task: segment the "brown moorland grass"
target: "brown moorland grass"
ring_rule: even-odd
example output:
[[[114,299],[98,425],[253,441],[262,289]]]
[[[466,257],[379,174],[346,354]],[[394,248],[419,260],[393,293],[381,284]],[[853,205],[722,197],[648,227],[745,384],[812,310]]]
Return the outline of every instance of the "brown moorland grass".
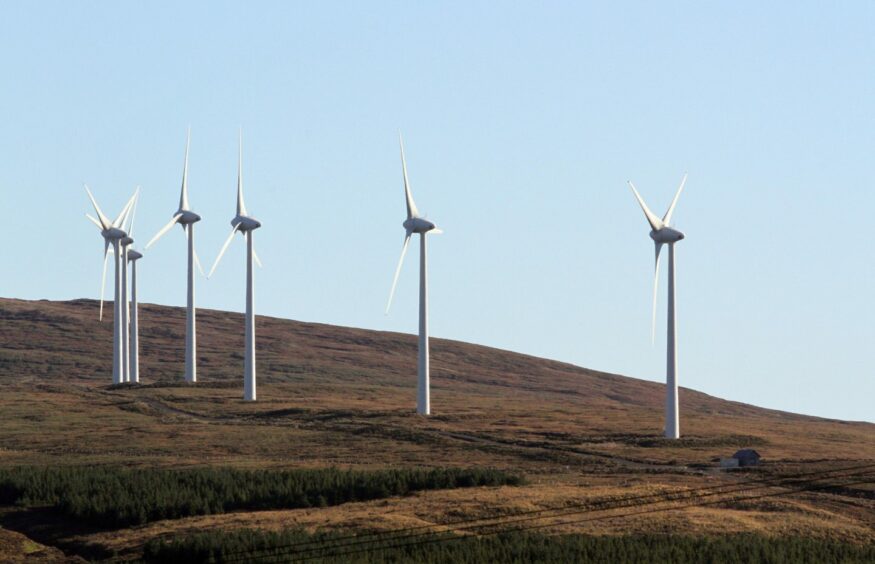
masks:
[[[438,523],[454,515],[480,516],[483,511],[513,512],[611,493],[633,494],[653,488],[685,488],[744,479],[716,471],[714,460],[746,446],[758,449],[766,462],[756,475],[834,468],[875,461],[875,425],[809,417],[727,401],[685,388],[680,391],[684,438],[678,442],[660,439],[664,386],[492,348],[439,339],[432,339],[432,418],[414,416],[416,337],[408,335],[257,317],[259,402],[242,402],[242,315],[226,312],[199,310],[199,383],[182,384],[184,310],[152,305],[141,306],[141,385],[111,387],[111,303],[102,324],[98,322],[96,301],[53,302],[1,299],[0,308],[0,465],[120,465],[139,467],[231,466],[245,468],[435,466],[492,466],[524,473],[531,485],[469,492],[435,491],[410,497],[329,508],[212,516],[152,524],[124,532],[68,534],[58,528],[40,538],[69,539],[134,552],[148,537],[190,527],[284,526],[294,522],[312,528],[390,528],[411,523]],[[875,526],[875,501],[871,497],[820,492],[733,506],[711,506],[570,527],[599,534],[658,531],[691,532],[751,531],[778,534],[793,532],[865,540]],[[863,483],[853,491],[875,491]]]

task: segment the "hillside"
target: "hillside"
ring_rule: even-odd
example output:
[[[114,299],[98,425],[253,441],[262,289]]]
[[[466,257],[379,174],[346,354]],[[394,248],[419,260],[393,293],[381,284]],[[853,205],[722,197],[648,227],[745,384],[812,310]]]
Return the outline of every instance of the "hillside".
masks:
[[[439,339],[432,339],[432,418],[415,417],[416,336],[257,317],[259,402],[242,402],[242,314],[203,310],[198,311],[199,383],[183,384],[184,309],[141,305],[141,385],[111,387],[111,303],[103,323],[98,323],[96,301],[40,302],[1,299],[0,316],[0,465],[123,465],[137,468],[215,466],[246,468],[448,466],[489,466],[523,473],[530,482],[526,487],[424,493],[387,502],[356,503],[321,509],[270,511],[196,517],[147,525],[126,531],[47,532],[21,516],[0,518],[0,526],[22,532],[45,544],[62,539],[134,551],[147,539],[178,528],[311,526],[387,528],[445,520],[452,515],[478,515],[560,505],[597,495],[703,486],[737,478],[715,470],[715,460],[745,446],[757,449],[767,461],[761,472],[811,471],[875,462],[875,424],[836,421],[781,412],[723,400],[688,389],[681,389],[682,441],[660,439],[664,386],[492,348]],[[862,484],[849,495],[810,493],[768,502],[772,505],[694,507],[661,515],[575,526],[571,530],[615,534],[632,531],[705,532],[757,531],[772,534],[794,531],[866,542],[874,537],[875,501],[871,485]]]

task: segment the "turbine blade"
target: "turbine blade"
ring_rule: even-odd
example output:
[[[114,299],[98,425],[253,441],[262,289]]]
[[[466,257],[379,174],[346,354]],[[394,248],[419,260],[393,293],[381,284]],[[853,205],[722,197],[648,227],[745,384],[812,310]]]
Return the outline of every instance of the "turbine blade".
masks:
[[[189,159],[190,137],[191,128],[189,126],[185,152],[183,173],[181,190],[179,208],[181,210],[189,210],[189,206],[187,182],[188,166]]]
[[[219,263],[221,259],[225,253],[233,237],[236,232],[239,224],[233,227],[231,232],[228,237],[225,241],[207,277],[210,278],[214,272]]]
[[[195,264],[202,276],[206,276],[200,261],[197,252],[193,247],[193,256]],[[189,229],[192,227],[189,225],[184,225],[183,227],[187,240],[190,234]]]
[[[103,227],[99,221],[90,215],[86,213],[85,216],[88,219],[98,227],[98,229],[104,230],[103,229]]]
[[[676,205],[678,201],[680,195],[685,185],[687,178],[687,173],[685,173],[678,189],[671,204],[662,220],[662,221],[666,226],[670,224],[671,218]]]
[[[253,258],[255,262],[258,266],[259,268],[263,268],[263,265],[254,248],[253,246]]]
[[[645,215],[648,222],[654,231],[661,229],[664,226],[662,221],[650,211],[631,181],[627,181],[640,205]]]
[[[138,201],[139,187],[137,187],[136,197],[131,213],[131,220],[130,224],[129,229],[125,229],[130,237],[133,238],[133,231],[134,223],[136,212],[138,205]]]
[[[206,275],[198,256],[197,252],[195,250],[194,252],[194,260],[197,267],[199,271],[202,276],[206,277]]]
[[[411,236],[411,232],[407,232],[404,241],[399,261],[395,271],[385,314],[388,314],[393,298],[400,272]]]
[[[105,291],[105,286],[107,265],[108,257],[109,245],[109,241],[105,239],[105,248],[103,266],[101,284],[100,300],[100,304],[99,321],[102,321],[103,307]]]
[[[238,168],[237,213],[238,216],[243,216],[247,215],[244,201],[243,192],[242,163],[242,127],[239,136]]]
[[[419,213],[415,205],[410,188],[409,183],[402,137],[399,131],[399,141],[402,165],[405,195],[407,208],[407,218],[418,217]]]
[[[655,269],[653,290],[652,309],[652,345],[655,345],[656,320],[657,312],[657,301],[658,279],[659,273],[660,253],[663,243],[655,243]]]
[[[103,230],[108,229],[111,225],[109,220],[103,213],[99,207],[95,199],[86,184],[84,187],[94,208],[100,222]]]
[[[153,244],[161,237],[169,231],[178,221],[183,214],[178,213],[173,216],[170,222],[163,227],[146,245],[145,249],[149,249],[149,247]]]
[[[129,212],[134,203],[134,202],[138,195],[139,191],[139,186],[135,191],[135,192],[129,200],[116,219],[112,224],[112,226],[117,228],[121,226],[126,220]]]

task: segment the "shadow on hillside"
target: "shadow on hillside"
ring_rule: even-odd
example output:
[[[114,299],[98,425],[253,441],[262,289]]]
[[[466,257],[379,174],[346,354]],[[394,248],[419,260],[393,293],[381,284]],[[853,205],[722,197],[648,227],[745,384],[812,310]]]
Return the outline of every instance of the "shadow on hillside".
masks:
[[[88,560],[103,560],[115,556],[112,552],[101,546],[76,540],[76,536],[83,536],[114,529],[83,524],[82,521],[63,516],[50,507],[25,509],[7,507],[0,510],[0,524],[3,528],[21,533],[39,543],[60,549],[66,554],[72,554],[80,556]]]
[[[546,432],[540,434],[546,439],[557,440],[570,443],[606,444],[615,443],[644,448],[690,448],[713,447],[735,447],[739,448],[765,445],[769,442],[761,437],[749,435],[686,436],[676,439],[669,439],[657,434],[641,434],[623,433],[603,435],[576,435],[568,433]]]
[[[415,415],[409,410],[366,410],[344,409],[321,409],[317,410],[302,408],[286,408],[259,412],[247,416],[256,419],[300,418],[309,421],[325,421],[363,419],[369,420],[374,419],[411,416]]]
[[[172,388],[194,388],[201,389],[205,388],[216,389],[221,389],[240,388],[240,383],[236,381],[229,381],[225,380],[202,382],[193,383],[182,380],[161,380],[148,384],[136,383],[127,383],[113,384],[106,387],[107,390],[147,389]]]

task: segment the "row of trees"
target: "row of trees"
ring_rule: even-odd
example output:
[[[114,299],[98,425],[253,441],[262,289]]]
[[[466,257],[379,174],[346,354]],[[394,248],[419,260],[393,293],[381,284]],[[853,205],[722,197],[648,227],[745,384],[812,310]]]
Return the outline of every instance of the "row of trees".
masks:
[[[272,532],[245,529],[231,532],[223,531],[197,534],[167,541],[152,540],[145,545],[144,559],[148,562],[175,563],[225,563],[251,561],[282,562],[306,558],[308,562],[328,564],[349,563],[387,564],[400,562],[429,564],[530,563],[604,562],[608,563],[736,564],[757,563],[780,564],[843,564],[875,562],[875,545],[860,546],[841,542],[798,537],[771,537],[749,534],[707,537],[669,536],[664,535],[604,536],[597,537],[581,535],[548,536],[539,534],[511,533],[488,537],[458,536],[429,537],[418,541],[400,541],[407,546],[391,548],[359,544],[340,533],[309,533],[299,530]]]
[[[122,527],[163,519],[246,510],[294,508],[335,505],[347,502],[378,499],[422,490],[521,484],[522,478],[496,469],[469,468],[401,469],[363,471],[334,469],[258,470],[217,469],[211,468],[180,470],[158,469],[132,469],[117,467],[17,467],[0,470],[0,504],[27,506],[51,506],[71,517],[102,527]]]

